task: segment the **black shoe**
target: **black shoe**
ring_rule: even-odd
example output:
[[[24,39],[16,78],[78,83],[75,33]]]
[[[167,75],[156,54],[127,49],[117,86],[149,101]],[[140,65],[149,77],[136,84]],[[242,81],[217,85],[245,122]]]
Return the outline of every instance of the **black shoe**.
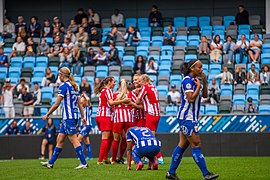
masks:
[[[103,163],[106,164],[111,164],[109,160],[103,160]]]
[[[220,176],[217,174],[215,174],[211,172],[208,172],[208,174],[204,176],[204,180],[211,180],[216,179]]]
[[[182,180],[175,174],[170,174],[168,171],[166,175],[166,180],[172,179],[175,180]]]
[[[125,160],[122,158],[118,159],[115,161],[120,164],[125,164]]]

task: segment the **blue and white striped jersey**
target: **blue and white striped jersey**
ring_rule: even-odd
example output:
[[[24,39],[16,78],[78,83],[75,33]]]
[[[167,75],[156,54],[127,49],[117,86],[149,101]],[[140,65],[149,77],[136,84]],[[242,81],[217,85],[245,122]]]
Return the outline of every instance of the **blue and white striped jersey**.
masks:
[[[156,138],[151,131],[151,130],[145,127],[131,127],[127,132],[126,138],[128,142],[134,141],[136,144],[137,148],[141,147],[150,146],[161,146],[161,142],[157,139]]]
[[[79,117],[78,116],[78,104],[79,92],[74,90],[68,79],[67,81],[62,84],[59,88],[58,93],[58,95],[63,97],[64,98],[63,102],[62,115],[63,120],[71,119],[75,119],[76,121]]]
[[[86,121],[86,125],[92,126],[92,117],[91,119],[92,115],[92,106],[88,107],[90,106],[86,106],[85,108],[84,106],[84,114]],[[82,120],[80,125],[83,126]]]
[[[178,113],[177,118],[181,120],[190,120],[197,123],[200,110],[200,105],[201,97],[199,94],[196,99],[193,103],[189,103],[186,94],[188,92],[194,92],[196,88],[196,85],[194,81],[194,78],[189,75],[188,75],[184,77],[184,78],[181,85],[181,107]]]

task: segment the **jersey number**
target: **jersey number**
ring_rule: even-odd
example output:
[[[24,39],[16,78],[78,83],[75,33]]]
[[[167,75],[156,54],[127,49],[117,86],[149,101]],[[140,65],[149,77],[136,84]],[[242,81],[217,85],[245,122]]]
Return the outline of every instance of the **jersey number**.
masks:
[[[157,88],[151,88],[151,89],[155,95],[156,101],[158,101],[158,93],[156,89]]]
[[[72,103],[73,107],[71,108],[77,108],[78,100],[78,99],[77,95],[72,95]]]
[[[147,137],[152,136],[148,133],[150,132],[146,129],[140,129],[141,132],[144,137]]]

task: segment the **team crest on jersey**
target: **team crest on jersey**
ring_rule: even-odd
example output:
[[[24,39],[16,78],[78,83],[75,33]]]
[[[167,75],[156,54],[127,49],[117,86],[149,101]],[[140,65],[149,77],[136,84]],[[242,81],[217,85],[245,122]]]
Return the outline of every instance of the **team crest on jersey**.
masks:
[[[188,128],[186,126],[182,125],[181,128],[181,129],[184,135],[185,133],[185,136],[188,132]]]
[[[189,82],[187,85],[186,83],[186,88],[189,89],[191,88],[191,84]]]

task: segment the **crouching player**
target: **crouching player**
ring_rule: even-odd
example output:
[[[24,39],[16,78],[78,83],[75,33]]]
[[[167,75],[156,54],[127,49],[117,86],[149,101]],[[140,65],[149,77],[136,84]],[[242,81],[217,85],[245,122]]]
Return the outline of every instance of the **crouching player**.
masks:
[[[83,93],[81,97],[80,102],[82,106],[84,109],[84,116],[86,120],[86,124],[83,124],[83,121],[81,121],[80,130],[81,128],[79,135],[78,134],[78,139],[81,144],[82,148],[83,146],[83,141],[86,147],[87,155],[86,160],[92,160],[92,149],[90,144],[89,135],[90,130],[91,132],[92,124],[91,118],[92,114],[92,108],[91,104],[90,99],[87,95],[86,93]]]
[[[144,165],[142,161],[141,160],[142,157],[146,157],[149,159],[148,170],[157,170],[158,168],[158,163],[155,159],[155,157],[160,151],[161,146],[161,142],[154,136],[150,129],[143,127],[131,127],[127,132],[126,139],[127,137],[127,150],[128,166],[128,170],[131,170],[131,165],[132,155],[136,164],[136,170],[140,170],[142,169]],[[135,144],[133,149],[132,151],[132,146],[134,142]]]

